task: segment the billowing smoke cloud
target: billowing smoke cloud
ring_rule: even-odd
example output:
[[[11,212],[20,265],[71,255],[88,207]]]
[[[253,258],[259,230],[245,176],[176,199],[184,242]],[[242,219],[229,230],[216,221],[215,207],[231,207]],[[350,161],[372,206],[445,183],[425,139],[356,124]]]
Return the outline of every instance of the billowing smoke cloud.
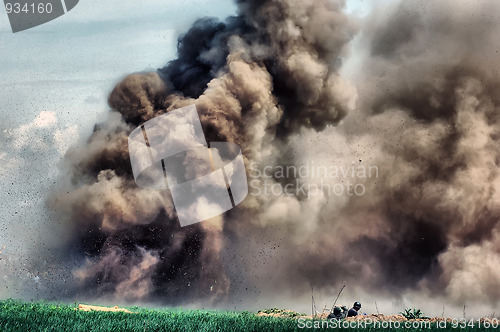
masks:
[[[349,126],[357,127],[383,148],[377,162],[381,166],[386,164],[385,179],[376,185],[381,223],[378,234],[359,237],[353,244],[361,250],[363,255],[368,255],[367,249],[377,253],[377,276],[382,277],[377,283],[382,287],[404,290],[417,286],[438,295],[443,295],[457,303],[478,300],[496,304],[499,298],[497,293],[499,270],[493,267],[498,256],[498,160],[499,106],[498,54],[500,45],[495,37],[500,28],[494,13],[498,13],[498,4],[487,1],[473,4],[446,2],[430,4],[404,2],[374,13],[368,21],[361,40],[368,45],[368,53],[363,66],[363,79],[357,84],[361,96],[359,113],[352,117]],[[472,256],[486,258],[480,268],[472,262]],[[368,117],[369,121],[363,125],[360,120]]]
[[[133,73],[116,86],[108,99],[112,109],[106,122],[97,126],[87,145],[69,150],[62,165],[68,174],[48,202],[68,222],[71,257],[84,262],[74,271],[80,285],[77,291],[94,297],[174,303],[194,301],[229,301],[270,296],[299,297],[309,291],[310,284],[331,295],[342,280],[349,280],[355,294],[380,294],[391,297],[410,291],[447,298],[456,303],[479,300],[497,304],[500,286],[498,218],[500,214],[498,162],[499,110],[498,5],[492,1],[474,4],[408,2],[382,5],[360,21],[355,53],[348,53],[348,45],[356,33],[356,25],[342,12],[342,4],[328,1],[238,1],[239,15],[220,22],[209,19],[198,20],[179,40],[178,58],[156,73]],[[241,146],[253,188],[262,194],[250,194],[240,206],[217,218],[184,228],[178,225],[169,192],[137,188],[131,173],[127,142],[129,132],[151,118],[191,103],[197,106],[207,141],[231,141]],[[314,165],[349,167],[364,190],[362,195],[327,195],[324,186],[346,185],[346,176],[264,176],[263,165],[275,171],[281,165]],[[261,193],[267,186],[293,184],[309,186],[295,195]],[[350,57],[359,65],[348,73],[354,86],[341,76],[343,61]],[[375,165],[377,176],[363,176],[357,173]]]
[[[70,220],[71,234],[69,241],[76,253],[85,257],[86,261],[75,273],[87,295],[109,297],[126,300],[160,300],[171,303],[196,299],[220,299],[229,295],[235,275],[228,271],[234,244],[226,241],[231,230],[226,228],[227,223],[240,224],[238,216],[259,209],[260,201],[251,200],[232,214],[180,229],[168,192],[138,188],[131,175],[127,141],[130,131],[153,117],[183,106],[196,103],[207,141],[227,141],[239,144],[247,161],[277,160],[279,146],[286,143],[286,137],[304,127],[320,130],[341,120],[354,105],[354,89],[346,90],[347,84],[339,77],[336,59],[344,54],[346,45],[355,32],[339,4],[323,1],[290,3],[283,1],[240,2],[239,17],[230,18],[224,23],[206,19],[199,20],[179,41],[179,57],[157,73],[141,73],[130,75],[115,87],[109,98],[109,103],[113,111],[106,122],[97,126],[87,145],[69,150],[63,163],[70,174],[68,184],[52,195],[49,204]]]

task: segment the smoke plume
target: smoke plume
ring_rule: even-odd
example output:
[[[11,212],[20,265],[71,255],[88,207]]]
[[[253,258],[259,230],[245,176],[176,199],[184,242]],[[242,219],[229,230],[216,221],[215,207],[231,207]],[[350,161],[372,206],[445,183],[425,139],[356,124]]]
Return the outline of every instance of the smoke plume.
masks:
[[[200,18],[179,40],[177,58],[155,73],[133,73],[116,86],[109,97],[110,113],[106,122],[99,124],[85,146],[70,148],[61,166],[67,173],[47,202],[67,223],[70,258],[82,263],[73,271],[79,285],[73,291],[94,298],[109,298],[127,301],[155,301],[172,304],[201,301],[228,303],[275,295],[292,298],[308,293],[310,284],[330,295],[346,279],[357,295],[372,294],[395,297],[410,291],[448,299],[454,303],[481,300],[496,306],[500,290],[499,175],[500,100],[498,3],[491,1],[472,3],[446,1],[387,3],[361,19],[349,18],[343,11],[343,3],[327,0],[237,0],[238,15],[223,22]],[[134,183],[128,154],[127,135],[147,120],[189,104],[196,104],[207,140],[235,142],[242,148],[252,189],[258,189],[261,194],[251,194],[238,207],[215,219],[180,228],[169,192],[141,189]],[[356,170],[356,183],[365,189],[362,195],[329,195],[310,186],[346,184],[346,176],[265,176],[263,166],[276,170],[280,166],[338,166]],[[295,194],[262,195],[267,186],[306,183],[306,189]],[[376,176],[359,175],[368,165],[376,167]],[[345,70],[350,62],[358,65]],[[196,171],[193,163],[186,165]]]

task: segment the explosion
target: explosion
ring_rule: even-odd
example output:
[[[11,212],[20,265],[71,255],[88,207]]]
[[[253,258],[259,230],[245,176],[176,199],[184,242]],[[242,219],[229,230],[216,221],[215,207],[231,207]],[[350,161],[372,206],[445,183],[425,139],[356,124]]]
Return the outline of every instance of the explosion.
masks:
[[[78,282],[72,291],[89,297],[131,301],[154,301],[171,304],[196,302],[233,303],[254,297],[282,294],[292,297],[308,293],[310,284],[328,293],[343,280],[354,280],[357,292],[395,297],[411,290],[460,302],[481,300],[496,305],[500,296],[499,175],[497,167],[500,160],[497,143],[500,136],[498,60],[498,4],[492,1],[473,4],[406,2],[382,5],[365,18],[356,20],[343,13],[343,3],[329,0],[237,0],[238,15],[223,22],[201,18],[179,39],[178,58],[156,72],[130,74],[109,95],[109,119],[97,126],[86,145],[69,149],[62,164],[65,175],[47,202],[67,222],[69,258],[83,263],[73,272]],[[127,141],[130,131],[157,116],[190,104],[196,105],[207,141],[234,142],[240,146],[248,169],[253,165],[303,165],[313,160],[317,165],[376,165],[378,177],[360,179],[367,192],[360,196],[327,196],[322,190],[308,195],[250,195],[236,208],[214,219],[180,228],[169,191],[140,189],[133,180]],[[312,177],[294,178],[259,177],[255,186],[291,181],[334,184],[340,179]],[[186,171],[196,172],[196,160],[185,163]],[[348,70],[349,61],[356,61],[356,68]]]

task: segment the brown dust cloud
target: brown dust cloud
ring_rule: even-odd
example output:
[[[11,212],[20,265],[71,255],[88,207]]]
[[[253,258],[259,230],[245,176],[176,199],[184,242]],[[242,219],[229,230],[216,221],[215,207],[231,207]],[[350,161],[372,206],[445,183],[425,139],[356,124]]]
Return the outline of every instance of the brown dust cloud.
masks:
[[[98,124],[86,144],[70,148],[60,165],[60,176],[55,191],[48,193],[47,204],[63,230],[55,259],[66,272],[65,278],[56,278],[47,290],[52,296],[124,303],[145,303],[249,309],[279,306],[309,310],[311,285],[320,300],[330,306],[343,282],[347,285],[340,301],[347,305],[359,299],[368,313],[376,300],[386,313],[412,305],[460,308],[465,304],[497,308],[500,298],[500,148],[500,40],[500,4],[494,1],[405,1],[373,5],[367,16],[346,15],[344,2],[330,0],[236,0],[237,14],[223,21],[201,18],[178,38],[178,56],[156,72],[132,73],[116,85],[109,96],[108,120]],[[213,219],[185,227],[179,225],[169,191],[140,188],[135,184],[128,154],[128,136],[133,129],[156,116],[195,103],[207,141],[224,141],[238,143],[244,155],[250,188],[248,197],[237,207]],[[345,185],[348,180],[364,189],[362,194],[332,194],[310,186]],[[276,174],[281,166],[308,166],[307,176]],[[291,194],[283,192],[264,194],[265,187],[282,188],[287,184],[306,187]],[[185,160],[186,171],[196,172],[196,160]],[[362,176],[360,169],[376,168],[376,176]],[[330,174],[333,166],[348,169],[348,174]],[[330,173],[312,172],[323,166],[327,167]]]

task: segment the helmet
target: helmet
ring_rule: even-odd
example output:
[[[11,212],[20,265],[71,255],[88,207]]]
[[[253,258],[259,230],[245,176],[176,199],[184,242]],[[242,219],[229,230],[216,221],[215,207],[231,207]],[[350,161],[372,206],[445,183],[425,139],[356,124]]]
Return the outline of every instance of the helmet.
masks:
[[[336,315],[340,315],[341,313],[341,308],[339,307],[335,307],[333,311],[333,314]]]
[[[354,303],[353,307],[356,308],[360,309],[361,307],[361,303],[359,302],[354,302]]]

